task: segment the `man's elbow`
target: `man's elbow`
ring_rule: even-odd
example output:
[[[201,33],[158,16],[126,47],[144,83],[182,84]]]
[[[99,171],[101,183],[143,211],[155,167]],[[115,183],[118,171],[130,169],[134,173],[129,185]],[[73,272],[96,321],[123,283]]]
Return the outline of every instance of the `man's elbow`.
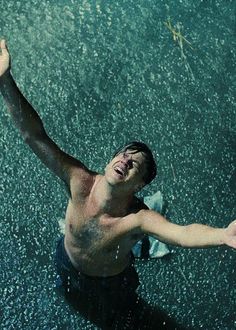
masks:
[[[30,140],[32,140],[31,135],[28,131],[23,131],[21,135],[22,135],[23,140],[26,144],[30,144]]]
[[[21,130],[21,135],[23,139],[24,142],[29,145],[32,145],[38,141],[43,141],[47,135],[46,134],[44,129],[42,128],[44,127],[40,127],[37,129],[33,128],[35,129],[33,131],[29,129],[27,129]]]

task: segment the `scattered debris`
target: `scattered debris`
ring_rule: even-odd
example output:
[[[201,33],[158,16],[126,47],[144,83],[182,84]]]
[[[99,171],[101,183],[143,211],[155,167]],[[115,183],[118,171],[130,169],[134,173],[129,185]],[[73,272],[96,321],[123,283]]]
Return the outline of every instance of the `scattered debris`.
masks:
[[[181,58],[183,59],[186,69],[190,74],[193,80],[195,80],[192,70],[187,60],[187,58],[184,52],[184,43],[186,43],[193,51],[194,49],[189,41],[182,35],[181,30],[180,32],[181,27],[179,23],[176,24],[176,27],[172,25],[170,18],[169,17],[165,23],[164,21],[165,26],[169,29],[172,34],[174,41],[177,42],[178,45],[180,49],[181,54]]]

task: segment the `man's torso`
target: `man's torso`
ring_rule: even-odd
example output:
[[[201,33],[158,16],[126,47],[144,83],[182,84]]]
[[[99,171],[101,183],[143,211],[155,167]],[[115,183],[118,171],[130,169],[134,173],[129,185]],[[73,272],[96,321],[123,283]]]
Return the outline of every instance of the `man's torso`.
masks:
[[[67,209],[66,216],[65,247],[73,265],[79,270],[84,273],[91,276],[113,276],[123,271],[130,261],[132,246],[144,236],[138,227],[135,214],[146,206],[135,197],[129,205],[129,209],[123,213],[118,211],[116,215],[104,213],[91,201],[91,196],[89,193],[84,200],[74,201],[70,200]]]

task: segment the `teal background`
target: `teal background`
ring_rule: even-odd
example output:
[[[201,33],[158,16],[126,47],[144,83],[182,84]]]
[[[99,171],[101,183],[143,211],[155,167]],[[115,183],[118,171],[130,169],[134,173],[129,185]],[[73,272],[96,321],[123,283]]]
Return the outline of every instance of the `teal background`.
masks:
[[[139,139],[150,145],[158,162],[158,177],[152,184],[144,189],[143,195],[154,193],[159,189],[163,192],[168,217],[175,223],[186,224],[194,222],[223,227],[236,218],[236,82],[235,77],[236,49],[236,2],[232,0],[159,1],[151,0],[107,1],[23,1],[1,0],[0,5],[0,35],[7,39],[12,58],[12,72],[20,88],[41,116],[48,133],[62,149],[83,161],[86,165],[95,170],[102,171],[116,148],[128,140]],[[67,199],[63,185],[40,163],[23,142],[10,120],[2,99],[0,99],[0,161],[1,167],[0,192],[1,196],[0,213],[1,260],[0,275],[0,313],[2,329],[98,329],[69,308],[67,304],[56,295],[54,284],[53,254],[56,240],[59,235],[58,220],[64,217]],[[160,306],[181,325],[194,329],[235,329],[236,324],[235,251],[226,247],[194,250],[172,247],[172,258],[136,262],[142,284],[139,289],[140,295],[152,306]],[[179,47],[164,24],[169,16],[174,26],[179,23],[183,36],[191,43],[193,50],[184,42],[184,59]]]

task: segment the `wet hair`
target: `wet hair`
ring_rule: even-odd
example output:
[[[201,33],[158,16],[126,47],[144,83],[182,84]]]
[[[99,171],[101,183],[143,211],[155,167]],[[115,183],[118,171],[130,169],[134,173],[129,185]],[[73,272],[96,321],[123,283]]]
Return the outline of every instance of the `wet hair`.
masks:
[[[132,153],[136,153],[141,152],[144,154],[146,166],[146,170],[143,177],[145,184],[149,184],[155,177],[157,173],[157,167],[152,153],[150,149],[145,143],[136,141],[133,141],[128,143],[124,146],[117,149],[115,153],[113,154],[113,158],[117,156],[118,154],[126,152],[127,150],[131,150],[135,151]]]

